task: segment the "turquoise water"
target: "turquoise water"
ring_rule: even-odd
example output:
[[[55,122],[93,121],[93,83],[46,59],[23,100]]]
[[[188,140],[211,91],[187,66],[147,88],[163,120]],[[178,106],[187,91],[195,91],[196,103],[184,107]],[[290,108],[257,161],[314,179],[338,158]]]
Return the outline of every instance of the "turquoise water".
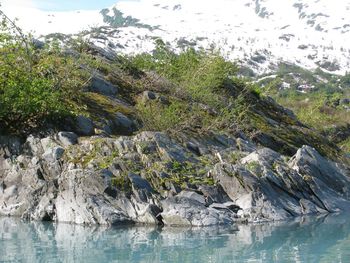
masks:
[[[217,227],[190,229],[184,228],[170,228],[140,227],[118,228],[87,227],[65,224],[57,224],[33,222],[29,223],[16,219],[0,218],[0,262],[350,262],[350,219],[348,215],[341,216],[311,217],[288,222],[284,222],[253,225],[241,225],[233,227]]]

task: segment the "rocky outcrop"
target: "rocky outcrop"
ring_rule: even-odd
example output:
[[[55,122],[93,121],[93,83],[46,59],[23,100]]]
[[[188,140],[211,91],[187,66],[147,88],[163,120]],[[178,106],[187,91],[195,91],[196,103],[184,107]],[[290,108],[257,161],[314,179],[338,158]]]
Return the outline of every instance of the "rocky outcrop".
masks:
[[[335,212],[342,210],[350,210],[349,187],[349,170],[346,170],[327,160],[318,154],[316,150],[305,145],[303,148],[299,149],[295,156],[290,160],[285,159],[277,153],[267,148],[257,150],[241,160],[241,164],[237,165],[227,164],[217,164],[214,169],[214,174],[218,183],[222,186],[234,203],[242,209],[239,214],[251,221],[274,220],[280,220],[299,215],[320,213]]]
[[[42,139],[31,136],[23,143],[17,138],[0,137],[0,215],[21,217],[33,220],[44,220],[85,224],[119,225],[137,223],[200,226],[227,224],[243,221],[275,221],[308,214],[329,213],[350,210],[350,168],[322,157],[315,149],[303,145],[291,159],[268,148],[262,148],[247,140],[243,135],[239,138],[226,135],[213,134],[194,138],[181,133],[176,140],[164,133],[154,132],[143,132],[134,136],[113,138],[104,138],[96,136],[79,138],[73,133],[61,132],[56,135]]]

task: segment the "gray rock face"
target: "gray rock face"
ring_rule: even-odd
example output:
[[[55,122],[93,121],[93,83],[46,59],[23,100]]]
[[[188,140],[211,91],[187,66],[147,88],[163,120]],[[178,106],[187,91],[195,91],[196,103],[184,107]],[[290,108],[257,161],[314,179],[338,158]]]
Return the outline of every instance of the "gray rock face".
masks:
[[[203,226],[217,225],[226,224],[231,224],[234,222],[235,214],[229,210],[220,210],[210,207],[206,207],[203,203],[198,201],[193,198],[189,198],[180,196],[176,196],[167,199],[162,202],[163,211],[162,215],[165,225],[172,225]]]
[[[62,158],[65,150],[62,147],[58,146],[56,147],[50,148],[46,150],[42,156],[45,160],[49,162],[53,162]]]
[[[192,191],[188,191],[184,190],[185,191],[180,192],[178,196],[187,198],[188,199],[195,201],[204,205],[206,205],[206,200],[204,196]]]
[[[63,178],[59,178],[58,182],[59,186],[57,197],[54,202],[55,208],[55,220],[62,222],[74,222],[80,224],[101,224],[116,225],[120,224],[131,223],[132,221],[125,213],[118,208],[117,202],[107,195],[103,194],[106,187],[103,177],[98,177],[95,175],[79,169],[67,171]]]
[[[350,172],[349,167],[332,162],[323,157],[314,149],[308,146],[303,147],[291,158],[287,158],[268,148],[261,148],[248,141],[220,135],[202,138],[187,138],[183,134],[181,143],[160,132],[143,132],[134,136],[113,138],[86,137],[78,139],[74,133],[61,132],[56,136],[39,139],[30,135],[24,143],[15,138],[0,137],[0,215],[16,216],[33,220],[46,220],[90,225],[94,224],[115,225],[138,223],[153,224],[200,226],[227,224],[243,221],[255,222],[281,220],[301,215],[327,213],[350,210]],[[189,146],[189,142],[202,150],[198,152]]]
[[[333,212],[350,209],[349,186],[350,181],[348,172],[322,157],[312,147],[304,146],[297,153],[289,162],[285,162],[279,154],[269,149],[262,149],[257,151],[242,159],[240,165],[222,164],[216,165],[214,172],[216,178],[233,201],[237,205],[241,208],[240,215],[251,221],[274,220],[281,220],[300,215],[308,214]]]
[[[130,173],[128,176],[129,176],[132,186],[137,190],[144,190],[148,193],[152,193],[154,191],[152,187],[151,186],[148,181],[139,176],[135,174]]]
[[[20,139],[15,137],[4,136],[0,136],[0,156],[9,157],[15,155],[19,155],[22,149],[22,145]]]
[[[350,205],[349,201],[350,195],[350,179],[349,181],[350,170],[332,162],[324,158],[314,149],[308,146],[303,146],[292,159],[289,163],[289,166],[305,178],[317,199],[320,200],[325,209],[330,212],[336,212],[342,210],[346,210],[350,211]]]

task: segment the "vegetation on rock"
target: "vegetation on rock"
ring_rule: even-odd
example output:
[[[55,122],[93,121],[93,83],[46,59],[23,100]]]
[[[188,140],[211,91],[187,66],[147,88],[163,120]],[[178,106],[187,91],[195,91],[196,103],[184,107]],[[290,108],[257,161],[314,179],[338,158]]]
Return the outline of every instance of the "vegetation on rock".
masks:
[[[0,76],[0,128],[10,132],[19,132],[23,133],[35,127],[41,126],[49,121],[56,122],[67,116],[74,115],[82,106],[80,100],[80,96],[81,88],[88,79],[88,75],[84,71],[80,69],[79,65],[74,58],[63,54],[57,43],[53,42],[42,47],[37,46],[41,44],[33,39],[31,35],[24,35],[20,28],[17,27],[15,23],[2,14],[2,18],[0,32]]]
[[[120,132],[120,113],[130,124],[135,123],[137,130],[166,131],[176,137],[179,131],[190,134],[218,132],[225,134],[238,134],[242,131],[255,142],[287,155],[293,155],[301,145],[311,145],[324,155],[337,158],[339,149],[319,133],[305,126],[289,111],[283,108],[264,94],[258,85],[238,76],[239,68],[215,52],[207,53],[190,48],[178,54],[173,51],[161,40],[156,40],[156,49],[153,54],[142,54],[131,57],[108,53],[79,38],[75,39],[71,38],[67,43],[52,41],[40,46],[29,36],[25,36],[14,23],[3,16],[1,40],[0,89],[0,111],[1,129],[11,133],[24,134],[45,128],[61,129],[74,121],[74,116],[83,115],[91,118],[96,130],[109,133]],[[297,111],[298,116],[301,120],[312,124],[302,113]],[[276,85],[278,78],[267,85]],[[282,102],[283,96],[276,99]],[[342,82],[347,83],[346,76]],[[129,135],[133,131],[128,129]]]
[[[337,211],[349,209],[349,172],[345,156],[336,143],[346,151],[348,147],[349,128],[321,129],[333,121],[318,115],[330,116],[330,109],[339,111],[346,110],[345,91],[314,93],[310,96],[310,105],[297,103],[300,98],[306,103],[304,95],[279,89],[285,80],[294,74],[274,76],[271,80],[261,79],[266,87],[239,76],[238,67],[215,52],[207,53],[189,48],[178,54],[160,40],[156,40],[157,47],[153,54],[142,54],[134,56],[122,56],[94,45],[80,38],[64,37],[43,44],[25,35],[4,15],[0,38],[0,128],[12,136],[0,136],[0,189],[4,194],[0,196],[0,214],[39,220],[93,224],[118,225],[132,222],[153,224],[202,226],[233,223],[238,220],[254,222],[287,219],[293,216]],[[277,103],[269,94],[286,105],[292,99],[297,115]],[[291,80],[300,80],[302,74],[314,81],[314,77],[301,70]],[[347,86],[348,80],[346,75],[341,83]],[[27,138],[23,141],[13,133]],[[321,131],[334,141],[327,140]],[[347,116],[336,121],[341,123]]]
[[[349,152],[348,147],[349,134],[345,137],[346,133],[341,130],[346,130],[350,122],[350,81],[349,83],[350,74],[348,73],[342,76],[327,73],[319,69],[313,72],[299,67],[285,64],[281,64],[277,73],[272,75],[263,77],[257,83],[261,88],[264,94],[271,96],[281,105],[292,110],[296,115],[300,121],[319,132],[325,135],[331,140],[339,145],[344,151]]]

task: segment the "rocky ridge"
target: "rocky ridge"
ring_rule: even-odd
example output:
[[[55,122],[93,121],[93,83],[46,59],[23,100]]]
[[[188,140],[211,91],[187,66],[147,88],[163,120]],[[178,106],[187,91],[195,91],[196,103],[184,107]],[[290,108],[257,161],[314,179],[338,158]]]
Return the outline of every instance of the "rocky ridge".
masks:
[[[18,138],[1,136],[0,143],[0,215],[21,217],[26,219],[65,222],[91,225],[95,224],[112,225],[139,223],[153,224],[203,226],[234,223],[244,221],[253,222],[282,220],[302,215],[338,212],[350,210],[350,171],[348,167],[331,161],[323,157],[312,147],[303,145],[291,159],[268,148],[258,146],[246,138],[214,134],[209,137],[190,137],[181,133],[182,140],[172,138],[164,132],[142,132],[136,135],[108,138],[101,136],[79,137],[72,133],[62,132],[56,135],[40,139],[31,135],[23,143]]]

